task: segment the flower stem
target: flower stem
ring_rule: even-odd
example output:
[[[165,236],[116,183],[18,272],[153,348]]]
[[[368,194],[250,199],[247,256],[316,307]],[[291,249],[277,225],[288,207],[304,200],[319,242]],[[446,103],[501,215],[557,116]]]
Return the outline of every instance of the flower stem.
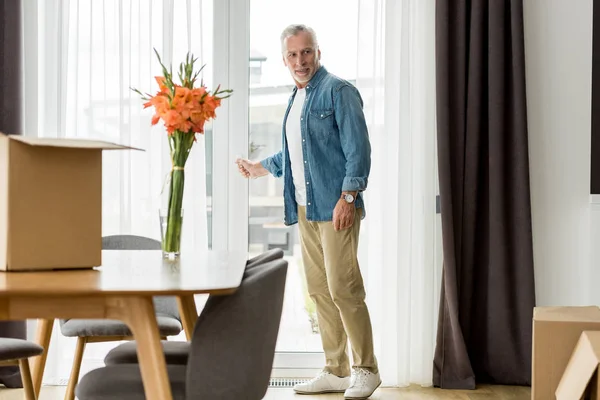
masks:
[[[175,131],[170,139],[172,139],[171,154],[173,165],[169,190],[169,197],[167,221],[167,226],[163,246],[163,251],[170,253],[180,253],[182,225],[182,209],[185,179],[184,167],[192,145],[193,145],[193,135],[179,131]]]
[[[184,170],[173,170],[171,173],[171,178],[167,222],[167,226],[163,251],[171,253],[179,253],[180,249],[182,224],[182,207],[184,183],[185,179]]]

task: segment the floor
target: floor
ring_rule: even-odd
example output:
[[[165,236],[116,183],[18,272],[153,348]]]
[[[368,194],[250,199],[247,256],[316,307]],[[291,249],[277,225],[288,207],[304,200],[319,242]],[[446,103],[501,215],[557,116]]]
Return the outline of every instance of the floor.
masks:
[[[476,390],[469,391],[444,390],[429,388],[424,388],[413,386],[409,388],[386,388],[378,389],[370,399],[373,400],[436,400],[440,399],[457,400],[530,400],[530,388],[526,387],[494,386],[483,386]],[[290,389],[270,389],[267,394],[264,400],[330,400],[343,399],[342,394],[333,394],[313,396],[297,395]],[[64,396],[65,387],[61,386],[47,386],[42,389],[40,400],[62,400]],[[19,389],[2,389],[0,391],[0,400],[19,400],[23,399],[23,392]]]

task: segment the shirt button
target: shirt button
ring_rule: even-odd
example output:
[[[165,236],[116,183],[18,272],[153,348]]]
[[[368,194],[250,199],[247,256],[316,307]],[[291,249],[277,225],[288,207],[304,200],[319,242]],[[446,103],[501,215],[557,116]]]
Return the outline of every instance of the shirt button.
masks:
[[[310,201],[308,204],[307,202],[307,205],[311,205]]]
[[[305,165],[307,162],[308,161],[304,161]]]
[[[306,182],[307,185],[311,184],[309,183],[311,182]]]
[[[304,142],[305,142],[305,139],[301,140]]]
[[[323,114],[321,114],[320,117],[323,118]]]
[[[301,121],[303,121],[303,117],[301,117]]]

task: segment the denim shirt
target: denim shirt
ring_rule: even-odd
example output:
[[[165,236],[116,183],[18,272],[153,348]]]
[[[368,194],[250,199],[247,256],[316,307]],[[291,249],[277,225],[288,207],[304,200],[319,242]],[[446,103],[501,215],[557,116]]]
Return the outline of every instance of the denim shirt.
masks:
[[[357,191],[356,208],[363,208],[362,216],[365,216],[363,199],[361,193],[367,186],[371,162],[371,150],[366,123],[362,107],[363,103],[359,92],[352,84],[329,73],[324,67],[320,67],[306,86],[306,96],[301,115],[301,126],[302,146],[306,184],[306,216],[308,221],[331,221],[334,209],[343,191]],[[298,88],[294,87],[284,118],[282,133],[282,150],[260,162],[273,176],[284,178],[284,223],[289,226],[298,222],[297,206],[286,134],[286,122]]]

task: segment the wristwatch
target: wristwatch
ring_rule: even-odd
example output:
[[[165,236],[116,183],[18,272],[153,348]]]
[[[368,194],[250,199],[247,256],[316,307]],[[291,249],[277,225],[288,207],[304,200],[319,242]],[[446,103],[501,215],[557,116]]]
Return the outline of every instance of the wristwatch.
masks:
[[[355,197],[353,194],[349,193],[342,193],[342,199],[344,199],[347,203],[351,204],[355,201]]]

